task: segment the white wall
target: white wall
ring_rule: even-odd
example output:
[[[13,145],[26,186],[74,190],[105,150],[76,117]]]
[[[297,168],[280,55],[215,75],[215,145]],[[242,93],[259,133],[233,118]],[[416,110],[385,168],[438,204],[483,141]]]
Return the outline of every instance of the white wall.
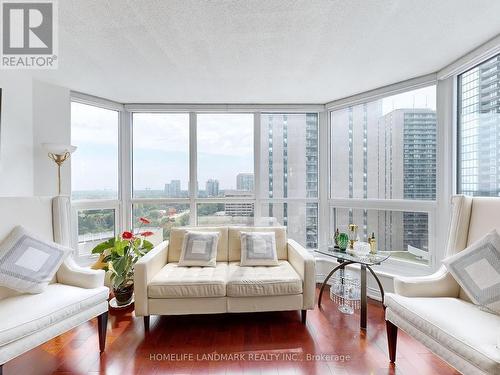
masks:
[[[2,88],[2,104],[0,130],[0,196],[33,196],[33,138],[32,115],[32,78],[24,72],[14,71],[1,71],[0,76],[0,88]]]
[[[0,196],[50,196],[57,195],[57,171],[55,163],[49,159],[41,144],[45,142],[70,143],[70,89],[48,84],[32,79],[31,75],[26,72],[18,71],[0,71],[0,88],[2,88],[2,105],[0,129]],[[62,171],[62,194],[70,194],[70,163],[67,162]]]
[[[42,146],[43,143],[60,143],[69,144],[71,139],[70,118],[70,90],[66,88],[49,84],[35,80],[33,82],[33,144],[34,166],[33,183],[34,181],[34,195],[43,196],[53,196],[58,194],[57,173],[57,166],[52,160],[48,158],[47,153]],[[63,165],[61,172],[62,188],[61,194],[66,195],[70,194],[71,179],[70,160],[67,160]]]

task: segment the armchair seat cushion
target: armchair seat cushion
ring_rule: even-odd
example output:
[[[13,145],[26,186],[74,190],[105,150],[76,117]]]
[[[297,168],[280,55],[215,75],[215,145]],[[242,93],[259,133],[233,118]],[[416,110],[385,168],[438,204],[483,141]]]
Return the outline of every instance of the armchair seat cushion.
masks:
[[[227,286],[227,296],[232,297],[276,296],[302,294],[303,290],[302,281],[300,277],[288,261],[280,260],[277,266],[263,266],[241,267],[239,262],[230,262],[229,267]]]
[[[187,267],[179,266],[178,263],[167,263],[152,279],[148,286],[148,294],[149,298],[155,298],[159,299],[168,298],[218,297],[222,297],[226,296],[226,282],[228,265],[224,262],[217,262],[215,267]]]
[[[42,330],[65,319],[77,314],[86,309],[91,308],[107,300],[109,295],[109,289],[103,286],[98,288],[90,289],[86,289],[57,283],[48,285],[43,293],[37,294],[25,294],[7,298],[0,300],[0,347]]]
[[[440,298],[406,297],[389,293],[385,297],[388,318],[393,313],[407,321],[414,328],[471,363],[488,373],[500,373],[500,351],[496,346],[497,335],[500,328],[500,316],[482,310],[476,305],[457,298]]]

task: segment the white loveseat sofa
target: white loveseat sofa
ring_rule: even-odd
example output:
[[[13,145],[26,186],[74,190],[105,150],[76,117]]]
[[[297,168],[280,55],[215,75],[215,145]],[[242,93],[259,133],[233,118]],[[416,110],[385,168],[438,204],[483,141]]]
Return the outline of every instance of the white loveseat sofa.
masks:
[[[500,374],[500,316],[484,311],[472,303],[468,297],[443,265],[434,275],[422,277],[400,278],[395,279],[395,294],[387,293],[385,297],[387,331],[389,344],[389,354],[391,362],[396,361],[397,326],[421,342],[456,369],[464,374]],[[500,198],[475,198],[455,195],[452,200],[453,210],[446,255],[449,256],[461,251],[493,229],[500,231]]]
[[[77,266],[72,258],[68,258],[60,267],[53,281],[42,294],[22,294],[0,286],[0,375],[4,364],[19,355],[93,318],[98,317],[99,346],[102,353],[104,349],[106,333],[109,289],[104,286],[104,271],[95,271]],[[22,225],[28,230],[43,239],[56,242],[66,246],[70,245],[69,199],[65,197],[49,198],[0,198],[0,241],[4,239],[16,225]]]
[[[184,235],[187,228],[174,228],[170,235],[170,242],[165,241],[142,258],[135,266],[135,315],[144,317],[145,328],[149,330],[149,315],[209,314],[223,313],[298,310],[302,310],[302,321],[305,322],[307,309],[313,309],[315,296],[315,261],[313,255],[296,242],[287,238],[286,229],[282,227],[198,227],[190,229],[200,231],[218,231],[220,235],[218,246],[216,267],[179,267],[178,264]],[[274,231],[276,235],[276,242],[279,265],[271,267],[240,267],[240,231]]]

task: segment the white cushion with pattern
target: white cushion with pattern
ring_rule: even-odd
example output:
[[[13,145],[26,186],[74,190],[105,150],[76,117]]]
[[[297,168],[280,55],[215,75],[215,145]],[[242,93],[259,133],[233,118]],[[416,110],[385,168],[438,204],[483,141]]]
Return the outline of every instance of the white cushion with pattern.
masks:
[[[73,251],[70,249],[50,241],[43,240],[29,232],[21,226],[16,226],[0,245],[0,286],[8,288],[19,292],[32,294],[41,293],[45,290],[64,260]]]
[[[500,314],[500,237],[496,230],[493,230],[464,250],[450,257],[446,258],[443,262],[449,271],[461,287],[475,304],[483,307],[488,311]]]
[[[241,266],[277,266],[278,263],[275,234],[274,232],[241,232]]]
[[[212,267],[216,267],[217,248],[219,237],[219,232],[205,232],[187,231],[184,236],[181,253],[179,261],[179,266],[189,266]]]

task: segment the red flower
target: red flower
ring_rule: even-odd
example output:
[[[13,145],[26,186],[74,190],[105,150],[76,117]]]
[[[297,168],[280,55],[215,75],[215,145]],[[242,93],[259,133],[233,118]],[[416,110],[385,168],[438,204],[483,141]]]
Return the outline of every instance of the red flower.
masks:
[[[140,219],[139,217],[139,221],[144,224],[149,224],[151,223],[150,220],[146,219],[148,218],[141,217]]]
[[[148,237],[154,235],[154,233],[150,231],[146,231],[139,234],[144,237]]]
[[[130,231],[126,231],[122,233],[122,238],[128,240],[132,239],[133,237],[133,233],[129,232]]]

